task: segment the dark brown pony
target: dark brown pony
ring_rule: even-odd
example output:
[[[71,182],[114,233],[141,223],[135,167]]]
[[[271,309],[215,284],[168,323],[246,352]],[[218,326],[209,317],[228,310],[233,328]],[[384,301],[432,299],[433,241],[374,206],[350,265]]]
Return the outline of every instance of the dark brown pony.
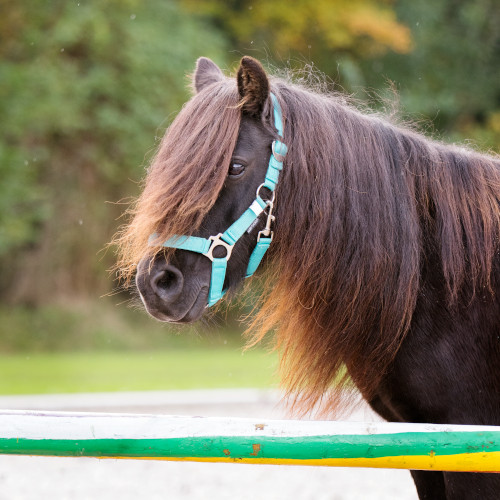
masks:
[[[371,405],[385,420],[396,421],[500,425],[500,312],[499,308],[500,164],[498,157],[436,142],[375,114],[361,113],[340,95],[318,93],[283,79],[269,78],[258,61],[244,57],[235,80],[226,78],[211,60],[200,58],[194,77],[195,94],[169,128],[146,176],[144,191],[131,211],[131,222],[117,238],[122,276],[128,284],[134,275],[145,306],[157,319],[182,323],[197,320],[205,310],[210,279],[210,260],[187,250],[161,250],[147,242],[153,232],[161,242],[175,235],[211,236],[222,232],[247,209],[264,177],[275,133],[269,92],[274,93],[282,109],[285,126],[283,140],[289,149],[277,190],[275,235],[267,260],[265,288],[258,313],[249,330],[252,343],[275,331],[276,345],[280,353],[282,380],[297,404],[307,409],[319,403],[325,408],[339,408],[349,377]],[[421,498],[500,498],[500,477],[496,475],[415,471],[413,475]],[[239,240],[228,263],[225,286],[232,290],[242,281],[259,226]]]

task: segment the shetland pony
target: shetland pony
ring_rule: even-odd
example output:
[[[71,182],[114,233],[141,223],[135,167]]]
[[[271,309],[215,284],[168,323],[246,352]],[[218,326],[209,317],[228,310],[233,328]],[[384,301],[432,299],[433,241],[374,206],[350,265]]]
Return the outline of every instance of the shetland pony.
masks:
[[[274,238],[266,258],[265,284],[258,313],[249,330],[255,343],[272,331],[281,357],[282,381],[297,404],[308,410],[319,403],[326,409],[346,405],[346,383],[353,382],[374,410],[389,421],[500,425],[500,315],[498,295],[500,286],[500,162],[498,157],[431,140],[411,129],[392,123],[390,118],[359,111],[340,95],[321,93],[283,79],[269,77],[259,62],[246,56],[241,60],[236,79],[226,77],[211,60],[200,58],[193,77],[194,94],[170,126],[149,169],[142,194],[131,209],[131,221],[118,236],[119,254],[118,266],[127,285],[134,278],[147,311],[158,320],[185,323],[200,319],[206,308],[211,276],[211,262],[206,256],[191,251],[160,247],[161,242],[183,235],[205,238],[223,232],[248,209],[265,175],[271,154],[271,142],[277,138],[270,95],[275,95],[284,119],[283,142],[289,147],[276,190]],[[499,499],[500,475],[411,471],[421,499]],[[265,216],[261,218],[235,243],[224,280],[224,289],[233,290],[241,283],[259,231],[263,229]],[[225,248],[215,248],[214,257],[224,258]]]

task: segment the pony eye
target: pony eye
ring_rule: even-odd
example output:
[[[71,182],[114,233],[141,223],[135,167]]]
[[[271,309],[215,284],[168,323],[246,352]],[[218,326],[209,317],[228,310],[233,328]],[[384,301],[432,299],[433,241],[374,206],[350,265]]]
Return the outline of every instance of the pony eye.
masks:
[[[228,175],[230,176],[237,177],[244,173],[245,167],[245,165],[238,163],[233,163],[229,168]]]

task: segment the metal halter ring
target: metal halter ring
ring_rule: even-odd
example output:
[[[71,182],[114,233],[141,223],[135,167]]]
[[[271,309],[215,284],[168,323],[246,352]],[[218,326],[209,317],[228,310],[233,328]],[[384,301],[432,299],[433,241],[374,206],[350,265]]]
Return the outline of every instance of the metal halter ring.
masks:
[[[275,199],[275,191],[272,190],[265,186],[265,183],[263,183],[259,185],[256,191],[256,196],[262,200],[267,204],[272,203],[270,204],[274,203]],[[260,196],[260,189],[264,187],[270,191],[271,191],[272,195],[272,198],[269,200],[263,200],[265,199]]]
[[[229,244],[220,238],[224,234],[220,233],[216,236],[210,236],[208,239],[212,241],[209,250],[205,253],[201,254],[209,258],[213,262],[214,258],[213,253],[214,249],[220,246],[224,247],[227,253],[225,257],[220,257],[224,259],[229,260],[234,246]]]

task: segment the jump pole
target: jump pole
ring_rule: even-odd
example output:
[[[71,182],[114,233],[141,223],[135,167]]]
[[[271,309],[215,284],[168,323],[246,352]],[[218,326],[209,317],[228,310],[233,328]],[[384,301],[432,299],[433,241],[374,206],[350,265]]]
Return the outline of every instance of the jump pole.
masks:
[[[389,423],[273,420],[126,414],[49,412],[0,410],[0,454],[70,457],[83,457],[211,462],[389,468],[481,472],[500,472],[500,427]]]

